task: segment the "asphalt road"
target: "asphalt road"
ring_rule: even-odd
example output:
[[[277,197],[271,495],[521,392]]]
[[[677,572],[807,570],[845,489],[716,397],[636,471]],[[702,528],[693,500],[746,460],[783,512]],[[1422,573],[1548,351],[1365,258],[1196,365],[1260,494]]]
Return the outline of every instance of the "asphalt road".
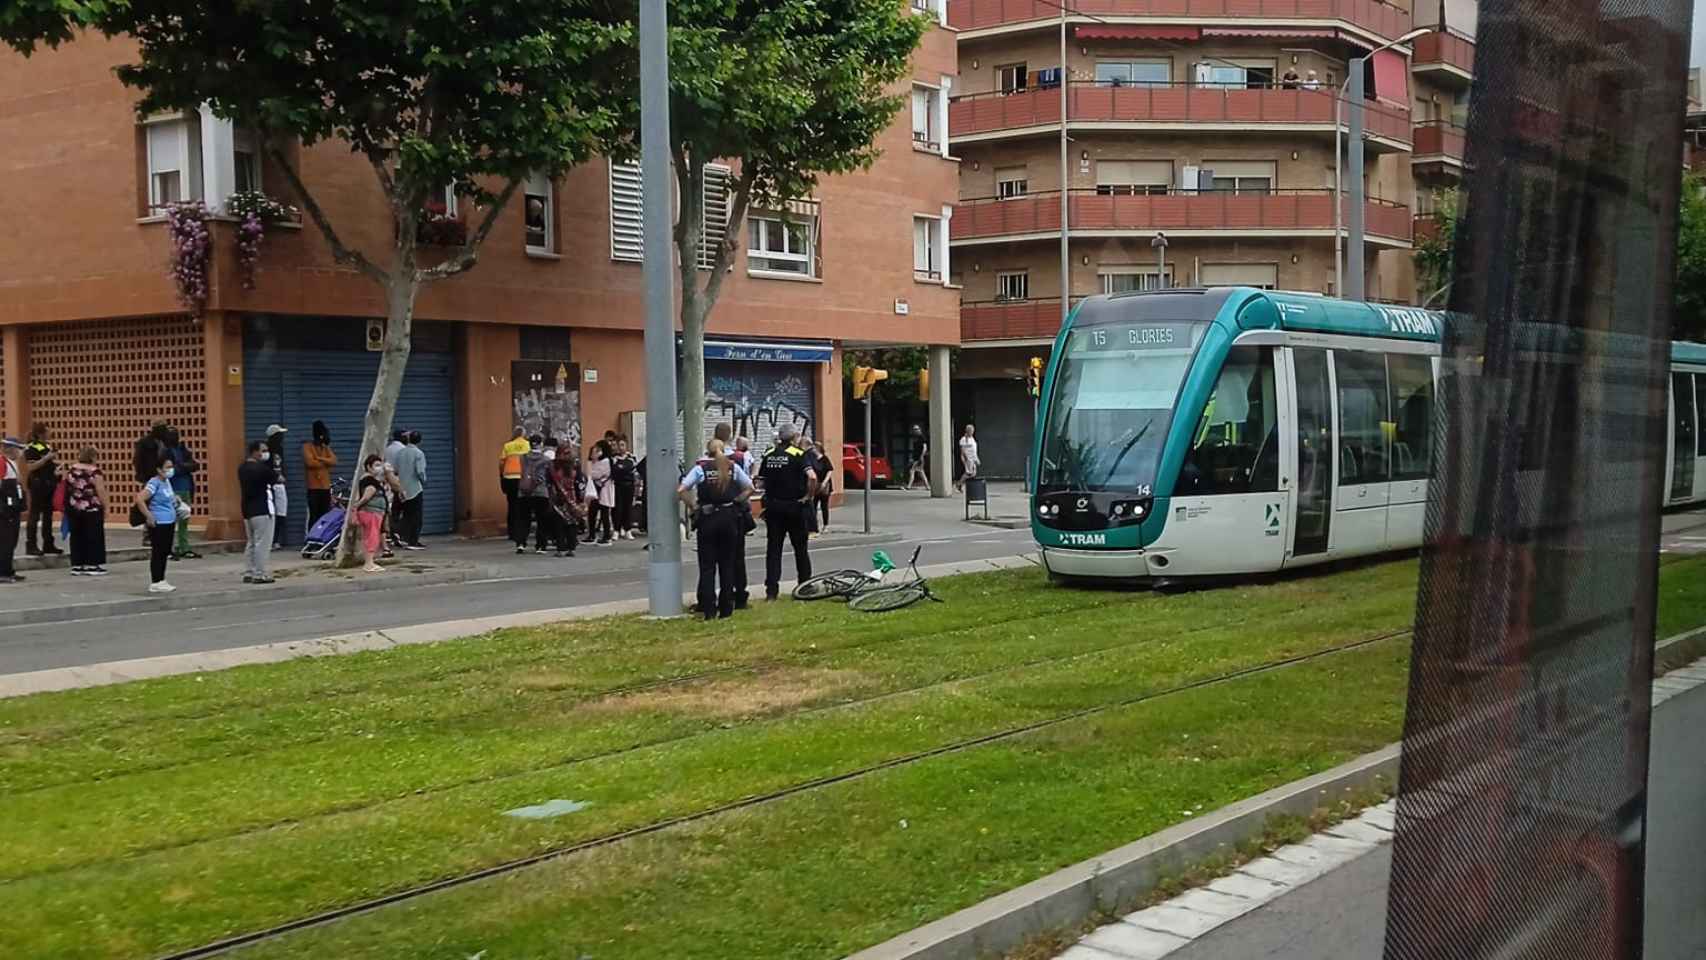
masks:
[[[646,597],[647,571],[643,557],[613,555],[605,570],[565,575],[546,572],[450,584],[216,606],[205,608],[87,619],[51,624],[24,624],[0,627],[0,673],[15,673],[321,637],[377,629]],[[925,544],[923,564],[1009,556],[1035,549],[1028,531],[973,527],[961,535],[878,545],[901,563],[918,543]],[[814,568],[820,572],[843,567],[868,568],[872,544],[813,549]],[[762,597],[763,556],[747,557],[751,592]],[[691,592],[697,572],[689,550],[684,565],[684,590]],[[794,579],[792,555],[784,554],[783,579]],[[552,562],[541,557],[542,572]]]

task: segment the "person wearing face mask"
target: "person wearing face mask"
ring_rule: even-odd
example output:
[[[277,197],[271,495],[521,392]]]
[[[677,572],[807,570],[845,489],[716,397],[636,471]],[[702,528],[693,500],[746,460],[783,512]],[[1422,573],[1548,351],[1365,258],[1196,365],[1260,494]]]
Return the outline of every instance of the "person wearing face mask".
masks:
[[[270,462],[270,453],[264,442],[256,440],[249,444],[246,457],[237,472],[241,508],[246,535],[244,583],[273,583],[268,570],[269,553],[273,539],[274,518],[271,506],[271,494],[275,473]]]
[[[286,540],[288,511],[287,480],[283,445],[288,428],[275,423],[266,429],[267,454],[263,459],[274,472],[270,491],[273,522],[271,550],[283,549]]]
[[[174,464],[170,457],[162,457],[156,466],[156,473],[139,492],[134,505],[141,511],[150,547],[150,593],[170,593],[176,589],[165,578],[167,562],[173,543],[174,529],[178,519],[177,505],[179,501],[171,486],[171,481],[175,473]],[[258,441],[251,446],[251,450],[258,449]]]
[[[391,487],[385,462],[377,455],[370,455],[364,459],[363,469],[364,474],[358,483],[356,497],[350,504],[354,521],[362,536],[362,544],[366,561],[363,570],[369,573],[384,572],[377,562],[381,555],[383,523],[388,513]]]
[[[551,468],[559,451],[555,438],[539,438],[539,442],[532,444],[533,450],[523,458],[523,475],[520,486],[522,495],[529,505],[528,512],[535,526],[535,554],[545,554],[548,544],[556,543],[557,531],[556,514],[551,505]],[[526,529],[524,525],[517,534],[517,553],[525,552]]]

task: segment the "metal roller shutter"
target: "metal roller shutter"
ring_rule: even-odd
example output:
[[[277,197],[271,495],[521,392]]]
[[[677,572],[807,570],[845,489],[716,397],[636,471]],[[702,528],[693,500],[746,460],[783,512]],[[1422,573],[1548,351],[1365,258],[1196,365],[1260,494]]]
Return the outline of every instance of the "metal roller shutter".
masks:
[[[325,421],[340,461],[334,475],[350,480],[357,470],[362,425],[378,366],[378,352],[263,346],[252,336],[245,341],[245,436],[262,439],[266,426],[276,422],[290,429],[285,446],[289,508],[287,543],[301,543],[305,532],[306,498],[300,448],[310,437],[312,421]],[[420,430],[429,470],[423,524],[427,534],[443,534],[453,531],[456,505],[454,428],[455,390],[453,353],[416,347],[411,354],[392,428]]]

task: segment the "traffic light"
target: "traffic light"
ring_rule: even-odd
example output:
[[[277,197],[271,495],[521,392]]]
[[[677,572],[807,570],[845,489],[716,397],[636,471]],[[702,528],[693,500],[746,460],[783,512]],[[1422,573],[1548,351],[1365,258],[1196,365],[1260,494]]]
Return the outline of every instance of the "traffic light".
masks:
[[[1043,367],[1041,358],[1034,356],[1030,359],[1027,374],[1027,387],[1029,395],[1033,398],[1040,397]]]
[[[856,366],[854,372],[854,381],[853,386],[855,399],[866,399],[877,382],[888,379],[888,370],[864,366]]]

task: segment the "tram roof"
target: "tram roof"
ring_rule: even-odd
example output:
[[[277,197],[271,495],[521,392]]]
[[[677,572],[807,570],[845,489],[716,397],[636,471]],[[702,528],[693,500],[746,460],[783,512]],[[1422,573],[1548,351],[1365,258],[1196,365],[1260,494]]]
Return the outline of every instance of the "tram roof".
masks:
[[[1672,361],[1696,364],[1706,364],[1706,344],[1679,341],[1672,344]]]
[[[1226,302],[1234,310],[1238,326],[1244,329],[1272,329],[1438,342],[1441,338],[1445,314],[1420,308],[1349,301],[1313,295],[1243,288]]]

